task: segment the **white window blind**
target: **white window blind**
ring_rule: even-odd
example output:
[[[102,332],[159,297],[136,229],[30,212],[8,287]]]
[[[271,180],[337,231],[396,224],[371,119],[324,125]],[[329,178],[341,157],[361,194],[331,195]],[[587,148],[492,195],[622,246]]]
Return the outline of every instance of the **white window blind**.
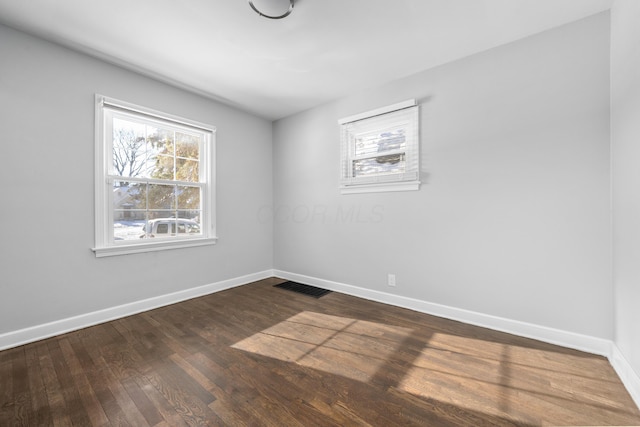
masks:
[[[417,189],[419,185],[419,113],[415,100],[411,100],[340,120],[341,130],[341,183],[343,193],[369,191],[396,191]]]

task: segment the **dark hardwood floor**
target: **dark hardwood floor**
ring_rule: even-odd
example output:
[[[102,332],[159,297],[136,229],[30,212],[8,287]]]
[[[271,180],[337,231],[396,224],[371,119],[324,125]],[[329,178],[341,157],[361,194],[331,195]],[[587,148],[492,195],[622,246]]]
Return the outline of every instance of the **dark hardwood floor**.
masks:
[[[640,425],[640,412],[605,358],[336,293],[316,299],[272,287],[280,279],[269,279],[0,352],[0,426],[59,426],[177,426],[192,425],[271,426],[522,425]]]

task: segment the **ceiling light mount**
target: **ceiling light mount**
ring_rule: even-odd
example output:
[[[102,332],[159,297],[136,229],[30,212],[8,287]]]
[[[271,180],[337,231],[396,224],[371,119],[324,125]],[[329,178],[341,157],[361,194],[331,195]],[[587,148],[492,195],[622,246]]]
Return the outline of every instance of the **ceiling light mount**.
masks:
[[[249,4],[254,11],[263,17],[271,19],[281,19],[290,15],[294,7],[294,0],[248,0]]]

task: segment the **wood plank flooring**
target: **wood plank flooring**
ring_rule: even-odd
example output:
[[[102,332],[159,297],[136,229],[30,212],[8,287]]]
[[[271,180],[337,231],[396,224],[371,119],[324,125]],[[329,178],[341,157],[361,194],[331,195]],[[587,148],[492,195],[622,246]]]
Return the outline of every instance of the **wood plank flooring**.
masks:
[[[439,426],[640,425],[640,412],[605,358],[335,293],[316,299],[272,287],[280,279],[269,279],[0,352],[0,426],[172,426],[211,425],[246,426]]]

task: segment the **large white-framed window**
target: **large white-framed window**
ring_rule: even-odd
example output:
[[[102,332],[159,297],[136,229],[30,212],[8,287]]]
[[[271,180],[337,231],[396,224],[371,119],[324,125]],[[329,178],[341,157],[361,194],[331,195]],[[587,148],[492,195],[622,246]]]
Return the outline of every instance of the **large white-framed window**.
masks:
[[[420,185],[419,176],[419,107],[414,99],[402,102],[352,116],[339,120],[341,131],[341,194],[372,192],[418,190]]]
[[[215,215],[215,127],[100,95],[95,96],[96,127],[95,200],[95,246],[92,250],[97,257],[215,244],[216,240]]]

